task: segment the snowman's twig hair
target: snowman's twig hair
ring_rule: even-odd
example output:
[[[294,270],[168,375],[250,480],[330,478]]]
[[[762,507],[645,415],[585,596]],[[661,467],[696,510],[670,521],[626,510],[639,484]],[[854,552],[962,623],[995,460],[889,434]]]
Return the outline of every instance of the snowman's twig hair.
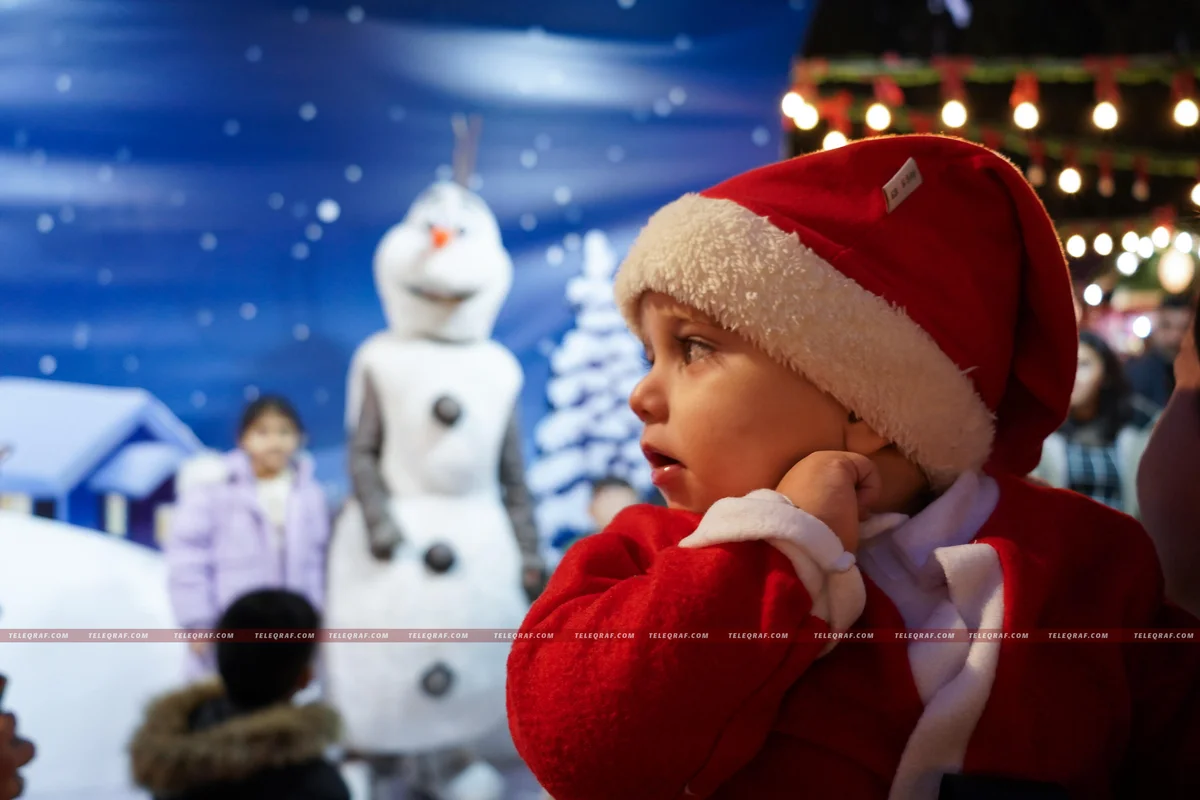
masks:
[[[474,172],[477,158],[482,121],[478,115],[473,115],[468,119],[464,114],[455,114],[452,118],[452,125],[455,136],[455,145],[453,161],[453,169],[454,181],[464,187],[469,188],[470,179]]]

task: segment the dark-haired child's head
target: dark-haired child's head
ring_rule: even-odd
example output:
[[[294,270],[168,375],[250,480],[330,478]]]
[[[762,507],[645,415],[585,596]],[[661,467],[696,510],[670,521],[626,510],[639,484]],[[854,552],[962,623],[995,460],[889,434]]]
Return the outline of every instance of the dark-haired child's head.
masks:
[[[629,506],[637,504],[640,498],[630,483],[618,477],[605,477],[594,482],[592,486],[592,497],[589,512],[598,529],[604,529],[620,511]]]
[[[220,641],[215,645],[218,670],[230,701],[239,708],[252,710],[287,701],[311,681],[316,642],[312,639],[253,641]],[[224,631],[316,631],[320,624],[319,616],[311,604],[303,596],[286,590],[269,589],[251,592],[236,600],[222,616],[217,628]]]
[[[249,404],[244,411],[238,429],[238,445],[249,457],[256,474],[260,477],[272,477],[285,469],[300,446],[304,430],[298,415],[294,408],[285,398],[277,396],[264,396]]]

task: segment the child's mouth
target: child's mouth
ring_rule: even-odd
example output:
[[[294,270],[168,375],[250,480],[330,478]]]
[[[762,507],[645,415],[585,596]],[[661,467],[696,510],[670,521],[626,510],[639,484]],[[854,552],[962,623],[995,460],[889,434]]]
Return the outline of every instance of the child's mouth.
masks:
[[[656,487],[661,488],[682,472],[683,464],[675,458],[649,446],[643,445],[643,452],[652,469],[651,478]]]

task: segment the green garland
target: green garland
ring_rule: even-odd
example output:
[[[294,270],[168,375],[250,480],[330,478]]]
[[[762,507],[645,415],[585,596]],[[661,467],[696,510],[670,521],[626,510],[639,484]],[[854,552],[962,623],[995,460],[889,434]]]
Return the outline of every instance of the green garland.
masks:
[[[796,80],[815,84],[832,83],[872,83],[877,77],[886,76],[902,87],[938,85],[944,75],[936,65],[926,60],[910,59],[887,60],[870,58],[825,60],[818,58],[797,59],[792,70]],[[1041,83],[1091,83],[1097,80],[1095,65],[1080,59],[967,59],[960,76],[965,82],[984,83],[1009,83],[1022,73],[1033,73]],[[1169,56],[1129,56],[1112,69],[1112,78],[1120,84],[1170,83],[1181,70],[1200,78],[1200,65]]]

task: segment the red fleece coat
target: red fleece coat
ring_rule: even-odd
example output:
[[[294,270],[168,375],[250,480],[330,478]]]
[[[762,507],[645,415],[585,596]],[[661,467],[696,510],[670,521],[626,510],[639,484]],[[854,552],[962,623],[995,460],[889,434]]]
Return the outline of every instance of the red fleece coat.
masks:
[[[979,715],[963,736],[943,727],[913,735],[926,710],[915,686],[904,640],[842,641],[827,655],[812,633],[828,630],[791,561],[766,541],[740,542],[693,549],[676,547],[702,520],[693,514],[640,505],[622,512],[605,531],[572,547],[524,622],[522,634],[585,631],[637,631],[635,640],[518,639],[509,658],[508,705],[511,729],[518,751],[555,800],[836,798],[862,800],[887,797],[899,767],[935,777],[920,794],[934,797],[941,772],[1003,776],[1055,783],[1077,798],[1200,797],[1200,642],[999,642]],[[1002,570],[1004,630],[1198,627],[1196,619],[1164,603],[1160,570],[1150,540],[1135,521],[1081,497],[997,474],[1001,499],[974,541],[994,548]],[[852,629],[894,631],[905,625],[889,598],[866,578],[866,605]],[[789,639],[691,640],[649,638],[647,632],[715,631],[790,632]]]

